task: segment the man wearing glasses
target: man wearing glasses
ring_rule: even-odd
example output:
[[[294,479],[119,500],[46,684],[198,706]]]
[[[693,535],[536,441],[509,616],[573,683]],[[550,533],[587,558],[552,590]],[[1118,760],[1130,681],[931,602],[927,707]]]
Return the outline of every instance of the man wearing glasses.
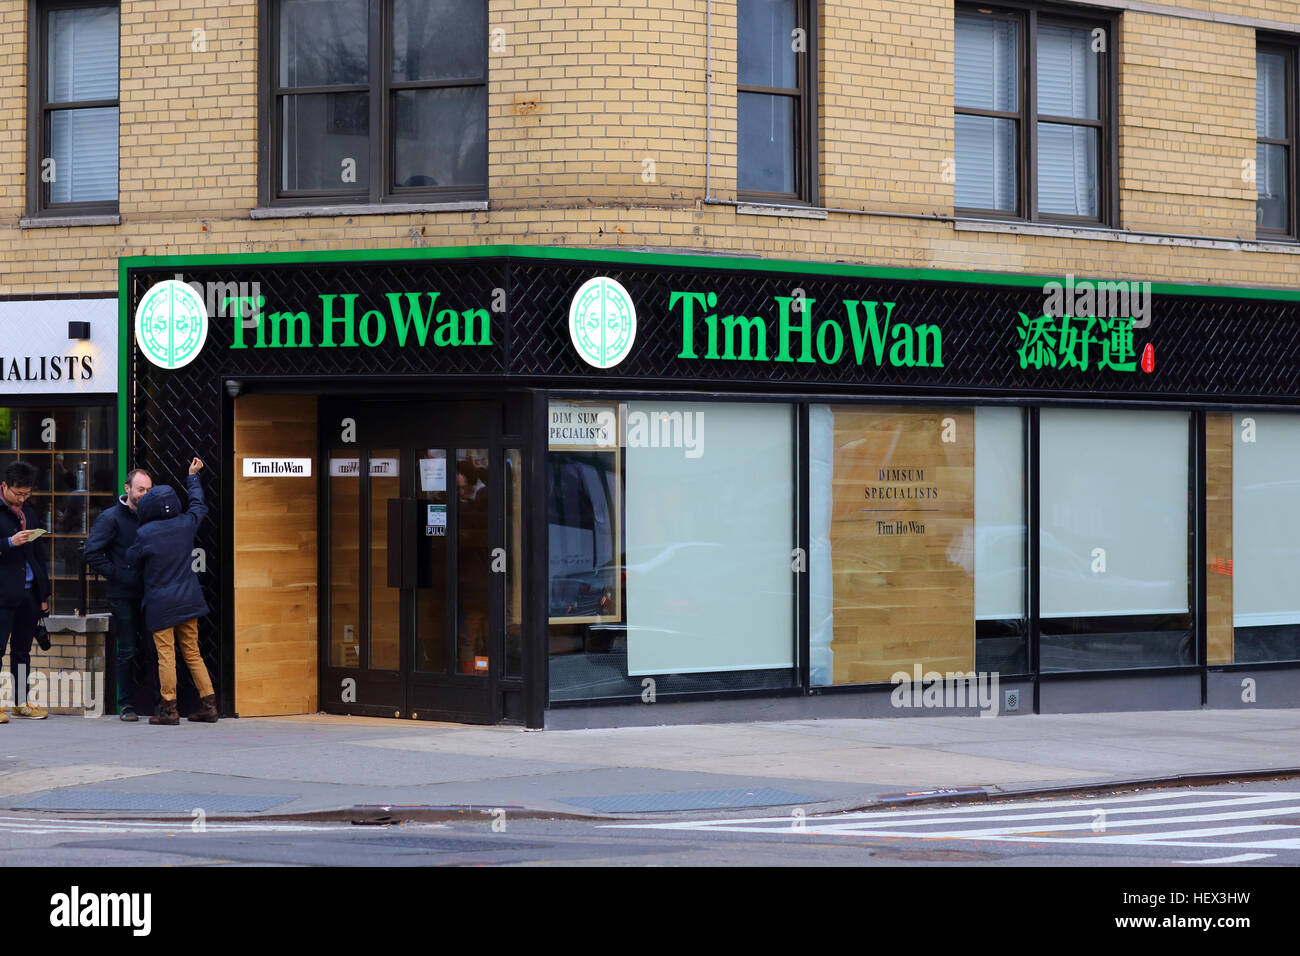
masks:
[[[0,482],[0,657],[9,644],[15,716],[41,720],[49,715],[44,710],[26,701],[27,678],[30,662],[30,649],[38,620],[49,607],[50,589],[47,546],[38,533],[40,526],[37,513],[29,501],[39,473],[36,467],[24,461],[15,461],[7,466]],[[0,708],[0,723],[8,723],[9,717]]]

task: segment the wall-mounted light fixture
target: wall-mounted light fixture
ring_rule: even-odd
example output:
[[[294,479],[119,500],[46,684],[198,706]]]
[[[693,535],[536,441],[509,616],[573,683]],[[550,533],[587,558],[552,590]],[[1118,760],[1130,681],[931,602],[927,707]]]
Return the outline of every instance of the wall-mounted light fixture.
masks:
[[[68,338],[72,340],[87,340],[91,338],[90,321],[69,321],[68,326]]]

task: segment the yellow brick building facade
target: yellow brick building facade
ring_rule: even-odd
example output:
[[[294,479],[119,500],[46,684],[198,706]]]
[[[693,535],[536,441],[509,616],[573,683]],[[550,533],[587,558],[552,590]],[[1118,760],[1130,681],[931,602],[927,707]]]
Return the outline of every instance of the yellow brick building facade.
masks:
[[[1255,154],[1255,46],[1258,30],[1300,31],[1300,11],[1290,2],[1109,3],[1093,9],[1118,11],[1120,235],[952,223],[954,5],[946,0],[865,0],[817,4],[818,186],[826,219],[748,214],[731,205],[736,199],[736,4],[659,0],[636,4],[491,0],[487,210],[250,219],[258,204],[259,4],[182,1],[121,4],[119,225],[36,227],[26,207],[29,2],[5,0],[0,7],[0,109],[8,133],[0,151],[0,295],[111,291],[119,256],[511,243],[715,253],[787,259],[1286,287],[1298,273],[1294,247],[1255,242],[1255,187],[1243,173]]]

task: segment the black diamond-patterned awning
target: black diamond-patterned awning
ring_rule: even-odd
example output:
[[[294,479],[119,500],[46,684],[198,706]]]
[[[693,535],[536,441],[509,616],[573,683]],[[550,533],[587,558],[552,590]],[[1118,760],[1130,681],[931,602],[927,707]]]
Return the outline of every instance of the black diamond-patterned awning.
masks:
[[[258,291],[270,312],[307,312],[318,343],[323,295],[354,296],[357,318],[369,309],[386,310],[388,292],[438,293],[437,308],[491,310],[491,345],[470,347],[397,346],[392,330],[377,347],[232,348],[235,317],[213,318],[206,345],[194,362],[173,372],[150,365],[132,348],[128,363],[129,461],[166,472],[195,454],[208,462],[205,481],[213,517],[201,527],[197,545],[215,554],[220,546],[222,490],[227,477],[221,444],[223,382],[230,378],[296,383],[302,390],[326,393],[351,384],[404,380],[410,383],[473,382],[479,385],[762,391],[790,394],[1044,399],[1171,400],[1217,404],[1300,403],[1300,303],[1282,298],[1154,293],[1150,328],[1134,330],[1135,352],[1152,346],[1153,372],[1088,368],[1022,369],[1017,351],[1019,314],[1043,315],[1045,291],[1039,286],[907,278],[879,278],[880,271],[842,274],[734,266],[695,268],[688,257],[629,257],[623,261],[502,254],[498,257],[446,258],[430,249],[428,258],[385,259],[385,255],[342,261],[206,263],[200,258],[128,267],[125,293],[130,316],[153,283],[176,277]],[[761,316],[767,321],[770,355],[778,353],[778,297],[798,290],[812,302],[813,325],[844,315],[843,300],[893,302],[896,321],[937,325],[942,331],[942,367],[920,368],[854,362],[848,342],[837,363],[682,359],[681,310],[668,307],[672,292],[715,293],[717,315]],[[585,364],[569,342],[569,303],[583,281],[604,274],[625,286],[636,305],[638,329],[632,350],[622,364],[601,371]],[[232,675],[221,672],[216,612],[200,624],[200,645],[226,701]],[[213,611],[221,607],[223,564],[215,561],[202,580]],[[707,334],[701,317],[693,332],[698,346]]]

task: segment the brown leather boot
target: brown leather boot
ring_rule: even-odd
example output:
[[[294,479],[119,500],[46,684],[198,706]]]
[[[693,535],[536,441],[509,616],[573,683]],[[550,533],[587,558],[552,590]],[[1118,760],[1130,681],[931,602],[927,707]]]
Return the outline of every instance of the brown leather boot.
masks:
[[[215,694],[200,698],[200,707],[195,711],[189,715],[187,719],[194,722],[217,722],[218,716]]]
[[[179,725],[179,718],[176,701],[164,699],[161,703],[157,713],[148,720],[149,724],[154,725]]]

